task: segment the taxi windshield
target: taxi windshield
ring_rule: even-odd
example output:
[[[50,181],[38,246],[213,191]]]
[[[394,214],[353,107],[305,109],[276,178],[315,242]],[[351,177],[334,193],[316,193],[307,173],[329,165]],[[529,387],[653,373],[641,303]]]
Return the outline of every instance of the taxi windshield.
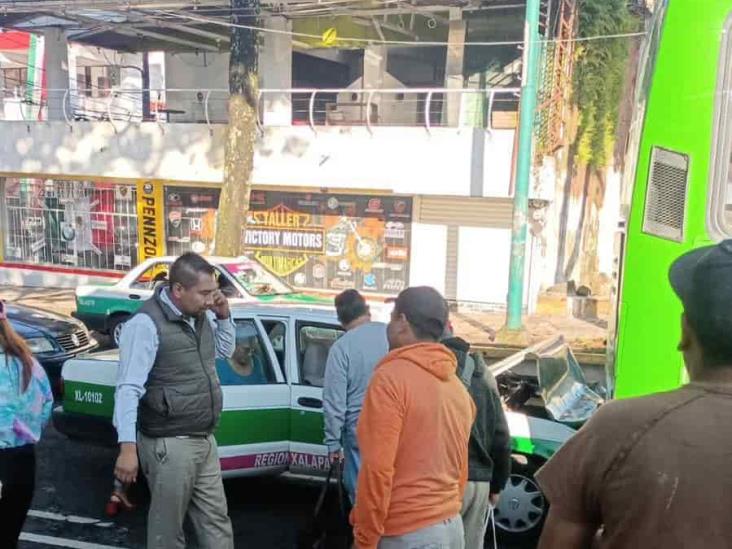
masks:
[[[278,277],[267,270],[259,263],[252,261],[241,261],[236,263],[224,264],[221,266],[228,271],[246,290],[250,295],[255,296],[282,295],[292,293],[293,289]]]

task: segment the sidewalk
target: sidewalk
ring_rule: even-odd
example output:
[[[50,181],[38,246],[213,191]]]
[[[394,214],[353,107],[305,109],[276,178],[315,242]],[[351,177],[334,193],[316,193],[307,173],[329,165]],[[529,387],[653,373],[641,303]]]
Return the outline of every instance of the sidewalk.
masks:
[[[530,343],[536,343],[553,336],[562,334],[575,352],[592,356],[594,361],[601,362],[605,352],[607,333],[607,321],[603,319],[592,322],[577,319],[569,316],[562,301],[555,298],[543,297],[540,302],[537,313],[524,319],[525,325]],[[452,321],[456,334],[481,347],[497,359],[508,355],[516,347],[499,336],[495,341],[490,341],[491,334],[498,331],[505,324],[505,312],[484,312],[463,310],[452,314]],[[0,286],[0,298],[64,314],[70,314],[75,308],[73,289],[4,286]],[[600,312],[601,316],[607,316],[607,309]]]

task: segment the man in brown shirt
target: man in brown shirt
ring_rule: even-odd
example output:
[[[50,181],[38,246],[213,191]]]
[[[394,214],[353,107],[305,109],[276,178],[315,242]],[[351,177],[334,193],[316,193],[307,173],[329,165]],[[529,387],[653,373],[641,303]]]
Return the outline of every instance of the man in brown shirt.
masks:
[[[684,305],[680,346],[691,382],[678,390],[644,397],[607,403],[537,474],[537,479],[552,506],[539,545],[540,549],[569,549],[590,548],[600,528],[599,543],[600,548],[723,548],[732,544],[732,239],[718,245],[694,251],[679,258],[669,271],[671,284]]]

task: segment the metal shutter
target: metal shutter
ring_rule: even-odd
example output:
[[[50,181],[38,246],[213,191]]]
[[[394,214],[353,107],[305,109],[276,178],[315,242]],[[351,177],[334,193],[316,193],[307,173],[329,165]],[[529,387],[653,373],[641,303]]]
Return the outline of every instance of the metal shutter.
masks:
[[[439,196],[420,196],[415,205],[414,221],[419,223],[445,225],[498,228],[511,228],[512,222],[513,202],[512,198],[491,198],[469,197]]]

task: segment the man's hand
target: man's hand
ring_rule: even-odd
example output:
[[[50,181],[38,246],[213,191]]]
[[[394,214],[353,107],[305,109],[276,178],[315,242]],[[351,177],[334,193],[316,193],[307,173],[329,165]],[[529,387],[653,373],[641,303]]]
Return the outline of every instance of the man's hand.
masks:
[[[329,452],[329,462],[332,464],[336,462],[343,462],[344,460],[344,454],[342,449],[340,449],[340,450]]]
[[[489,499],[490,504],[492,508],[496,508],[498,504],[500,499],[500,493],[496,493],[494,494],[490,494]]]
[[[115,465],[114,476],[120,481],[124,483],[129,484],[136,482],[139,466],[136,443],[120,443],[120,452]]]
[[[230,316],[230,309],[229,305],[228,300],[224,294],[220,290],[216,290],[213,295],[213,301],[211,309],[216,315],[216,317],[220,320],[228,319]]]

